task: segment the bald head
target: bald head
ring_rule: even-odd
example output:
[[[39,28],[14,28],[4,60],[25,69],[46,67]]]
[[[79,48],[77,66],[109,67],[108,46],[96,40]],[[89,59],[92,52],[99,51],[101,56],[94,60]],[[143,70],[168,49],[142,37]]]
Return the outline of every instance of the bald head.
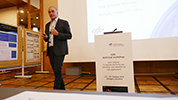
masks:
[[[57,8],[53,6],[51,6],[47,9],[49,10],[49,8],[54,8],[57,12]]]
[[[50,20],[53,20],[57,18],[58,14],[57,8],[53,7],[55,6],[50,6],[48,9],[48,13],[50,18],[52,19]]]

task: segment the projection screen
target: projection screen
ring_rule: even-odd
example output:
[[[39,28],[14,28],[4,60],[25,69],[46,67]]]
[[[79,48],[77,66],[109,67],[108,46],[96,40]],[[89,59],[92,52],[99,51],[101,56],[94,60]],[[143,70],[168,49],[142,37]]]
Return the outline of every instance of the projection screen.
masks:
[[[62,19],[68,20],[69,22],[73,37],[69,42],[69,55],[66,55],[65,62],[95,62],[95,54],[94,35],[103,35],[103,32],[108,32],[112,31],[117,28],[118,31],[128,32],[132,32],[132,41],[133,61],[143,61],[166,60],[178,60],[178,45],[177,47],[178,39],[178,0],[59,0],[58,10],[59,12],[59,17]]]

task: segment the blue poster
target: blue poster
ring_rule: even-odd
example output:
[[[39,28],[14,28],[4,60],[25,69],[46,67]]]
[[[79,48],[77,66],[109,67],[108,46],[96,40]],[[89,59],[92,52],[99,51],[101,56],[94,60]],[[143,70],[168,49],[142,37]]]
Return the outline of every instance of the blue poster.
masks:
[[[12,26],[0,23],[0,56],[1,54],[0,59],[0,61],[6,61],[13,60],[17,60],[18,48],[18,38],[17,27]]]

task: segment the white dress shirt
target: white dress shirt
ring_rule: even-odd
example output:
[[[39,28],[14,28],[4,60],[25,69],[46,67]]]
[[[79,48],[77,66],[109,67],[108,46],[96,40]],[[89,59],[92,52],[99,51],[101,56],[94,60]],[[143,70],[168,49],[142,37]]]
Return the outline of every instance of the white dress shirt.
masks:
[[[58,16],[55,20],[51,21],[49,28],[50,34],[52,31],[55,27],[58,20]],[[55,35],[49,34],[49,39],[50,37],[51,41],[49,44],[49,48],[50,47],[54,45],[53,42],[53,36]]]

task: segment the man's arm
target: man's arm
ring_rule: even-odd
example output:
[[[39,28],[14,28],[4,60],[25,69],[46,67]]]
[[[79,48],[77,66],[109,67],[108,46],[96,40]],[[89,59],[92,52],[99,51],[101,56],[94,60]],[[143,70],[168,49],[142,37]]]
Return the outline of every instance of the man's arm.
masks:
[[[67,21],[63,21],[63,26],[64,24],[63,29],[64,27],[63,31],[64,30],[63,32],[59,32],[58,35],[58,39],[71,39],[72,37],[71,30],[70,32],[70,27]]]
[[[48,42],[49,38],[50,37],[46,34],[47,32],[46,28],[47,30],[47,24],[45,27],[45,35],[43,35],[44,41],[47,42]]]

